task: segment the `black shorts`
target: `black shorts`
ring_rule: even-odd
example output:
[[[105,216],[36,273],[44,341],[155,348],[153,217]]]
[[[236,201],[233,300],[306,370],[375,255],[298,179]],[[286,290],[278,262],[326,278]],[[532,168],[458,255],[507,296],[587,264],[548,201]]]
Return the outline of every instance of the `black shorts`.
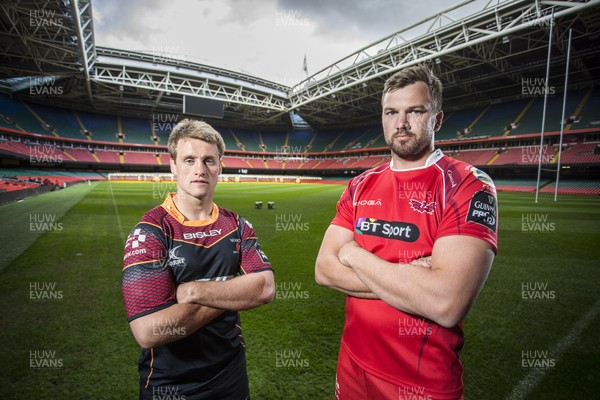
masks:
[[[167,386],[153,386],[149,385],[145,388],[146,380],[140,380],[140,400],[215,400],[219,399],[236,400],[250,400],[245,351],[240,351],[233,361],[222,371],[218,374],[209,382],[197,385],[179,385],[175,384]]]

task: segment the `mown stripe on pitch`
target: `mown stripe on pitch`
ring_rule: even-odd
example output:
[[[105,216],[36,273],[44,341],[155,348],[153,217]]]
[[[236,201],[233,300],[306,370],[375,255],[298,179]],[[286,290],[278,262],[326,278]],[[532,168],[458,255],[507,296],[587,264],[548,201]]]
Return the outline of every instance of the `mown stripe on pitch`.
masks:
[[[72,207],[78,203],[96,186],[97,181],[90,184],[82,183],[63,189],[28,198],[21,201],[7,204],[0,206],[0,219],[3,223],[2,230],[2,240],[0,240],[0,253],[4,256],[0,257],[0,272],[26,250],[44,233],[55,234],[51,232],[36,231],[35,224],[33,231],[30,224],[31,216],[36,215],[51,215],[57,224]]]

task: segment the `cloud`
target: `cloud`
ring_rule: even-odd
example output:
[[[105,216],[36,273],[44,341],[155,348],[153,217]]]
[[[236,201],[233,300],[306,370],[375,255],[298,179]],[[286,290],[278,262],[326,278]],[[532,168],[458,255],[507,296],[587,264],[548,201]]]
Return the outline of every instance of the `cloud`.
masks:
[[[315,20],[319,28],[319,33],[329,36],[337,37],[344,32],[364,35],[368,40],[373,41],[398,31],[448,7],[448,3],[443,0],[417,1],[408,2],[395,0],[379,0],[357,1],[331,0],[326,1],[318,0],[277,0],[278,6],[283,9],[295,9],[300,10],[310,18]]]
[[[159,16],[166,2],[158,0],[130,0],[126,1],[116,0],[101,0],[93,3],[94,27],[96,36],[101,38],[101,40],[113,41],[125,43],[143,43],[145,38],[149,31],[153,31],[160,30],[162,27],[152,24],[153,16]]]
[[[378,0],[345,2],[341,0],[166,0],[103,0],[93,2],[96,43],[100,46],[114,47],[126,50],[153,53],[172,53],[173,58],[206,64],[239,72],[244,72],[291,86],[299,82],[302,76],[303,57],[306,53],[310,74],[314,73],[367,45],[410,24],[420,20],[445,6],[442,1],[402,3],[394,0]]]

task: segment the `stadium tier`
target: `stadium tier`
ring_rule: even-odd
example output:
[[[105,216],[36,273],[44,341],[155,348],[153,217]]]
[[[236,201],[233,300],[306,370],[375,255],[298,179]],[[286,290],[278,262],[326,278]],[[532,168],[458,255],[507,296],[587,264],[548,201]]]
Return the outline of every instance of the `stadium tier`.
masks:
[[[138,118],[118,117],[118,133],[122,133],[124,143],[145,144],[154,144],[152,137],[152,127],[150,122],[146,120]]]
[[[590,143],[581,143],[569,146],[567,149],[563,150],[561,157],[561,163],[565,164],[574,163],[600,163],[600,142]]]
[[[291,153],[300,153],[318,151],[322,151],[317,149],[318,146],[315,145],[315,140],[318,135],[318,133],[311,130],[296,130],[289,133],[286,138],[287,151]]]
[[[32,133],[67,138],[109,142],[154,145],[154,134],[160,144],[165,145],[168,133],[174,122],[161,123],[156,115],[146,119],[70,110],[34,103],[23,102],[0,94],[1,115],[0,126]],[[386,146],[379,123],[373,126],[346,129],[302,130],[288,132],[241,129],[217,128],[224,138],[228,150],[240,150],[248,152],[332,152],[356,149],[372,149]],[[520,100],[495,104],[469,109],[453,111],[446,114],[441,130],[436,135],[437,141],[484,136],[496,136],[540,133],[544,97],[525,98]],[[567,96],[566,114],[569,120],[566,129],[600,128],[600,89],[575,90]],[[556,94],[548,98],[545,132],[553,132],[561,129],[562,97]]]
[[[8,134],[0,139],[0,152],[25,158],[39,165],[70,163],[91,165],[94,169],[106,164],[112,168],[142,166],[167,168],[170,159],[165,148],[168,136],[179,115],[165,117],[137,118],[63,109],[44,104],[28,103],[1,95],[0,134],[4,128]],[[353,128],[301,129],[284,132],[268,130],[215,127],[223,136],[228,152],[221,163],[225,169],[236,170],[244,169],[265,171],[290,170],[315,171],[358,171],[381,165],[389,160],[389,155],[379,122],[377,125]],[[436,135],[436,140],[448,155],[479,167],[537,165],[539,161],[539,147],[533,144],[539,134],[543,97],[526,98],[516,101],[492,104],[470,109],[452,111],[446,114],[442,128]],[[600,155],[598,134],[600,127],[600,89],[574,90],[568,97],[566,130],[572,129],[571,135],[566,137],[561,160],[562,164],[579,165],[600,164]],[[556,135],[561,123],[562,96],[555,95],[548,98],[546,130],[549,135]],[[556,165],[558,144],[554,141],[543,146],[542,161],[543,165]],[[505,138],[520,141],[500,143]],[[38,141],[34,135],[43,135],[45,139]],[[480,144],[490,140],[497,140],[484,145]],[[530,141],[521,142],[522,137]]]
[[[60,171],[56,170],[52,171],[44,171],[32,169],[4,169],[0,168],[0,193],[14,192],[28,189],[32,189],[44,186],[64,187],[77,182],[85,181],[104,180],[104,176],[95,172],[82,172]]]
[[[489,162],[488,165],[528,165],[526,164],[537,165],[539,162],[539,157],[540,151],[539,146],[525,146],[521,147],[508,149],[499,152],[497,157]],[[555,149],[552,146],[544,145],[542,149],[542,164],[554,164]]]
[[[558,194],[572,194],[595,195],[600,195],[600,180],[563,180],[559,182],[559,186]],[[556,189],[555,183],[553,182],[545,186],[540,190],[543,193],[554,193]]]
[[[0,140],[0,148],[9,152],[21,155],[29,156],[31,153],[30,147],[20,142],[12,141],[4,141]]]
[[[95,157],[93,153],[86,149],[76,148],[63,149],[63,152],[72,160],[80,162],[97,163],[99,162],[99,158]]]
[[[469,164],[478,166],[487,165],[497,153],[497,149],[488,149],[482,150],[476,149],[478,150],[465,150],[458,152],[450,153],[449,155],[461,161],[467,162]]]

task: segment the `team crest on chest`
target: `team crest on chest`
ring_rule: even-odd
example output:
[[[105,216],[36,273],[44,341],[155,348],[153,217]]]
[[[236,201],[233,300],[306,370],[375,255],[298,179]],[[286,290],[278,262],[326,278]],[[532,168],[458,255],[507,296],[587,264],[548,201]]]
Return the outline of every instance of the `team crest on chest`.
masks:
[[[414,199],[410,199],[409,202],[411,209],[417,212],[422,213],[433,214],[435,210],[436,206],[436,202],[432,202],[428,203],[427,201],[421,201]]]

